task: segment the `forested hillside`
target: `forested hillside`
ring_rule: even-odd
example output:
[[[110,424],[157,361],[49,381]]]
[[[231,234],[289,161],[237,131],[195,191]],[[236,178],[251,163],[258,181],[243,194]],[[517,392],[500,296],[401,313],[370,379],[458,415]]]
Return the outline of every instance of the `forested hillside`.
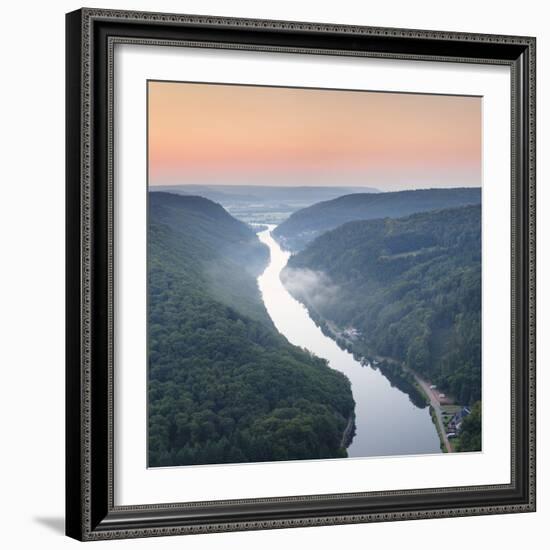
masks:
[[[335,457],[347,456],[340,440],[354,406],[349,381],[321,360],[289,344],[274,328],[261,300],[255,277],[266,262],[268,252],[249,227],[231,217],[221,206],[199,197],[187,197],[150,192],[148,230],[148,369],[149,467],[161,466]]]
[[[433,189],[380,193],[372,193],[345,195],[335,199],[317,203],[294,213],[274,230],[273,234],[283,247],[293,251],[301,250],[309,243],[324,232],[330,230],[350,221],[374,219],[389,217],[394,218],[405,216],[420,212],[481,203],[481,188],[454,188],[452,189]]]
[[[353,328],[354,347],[362,353],[389,357],[402,361],[453,395],[464,405],[481,399],[481,209],[478,205],[416,214],[402,218],[350,222],[320,236],[305,249],[291,258],[281,277],[289,291],[308,306],[313,317],[331,322],[342,330]]]

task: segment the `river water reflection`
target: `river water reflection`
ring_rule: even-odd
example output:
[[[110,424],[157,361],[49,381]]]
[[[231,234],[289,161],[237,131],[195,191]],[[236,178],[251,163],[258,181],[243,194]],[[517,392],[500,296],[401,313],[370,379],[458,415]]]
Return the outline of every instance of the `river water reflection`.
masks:
[[[268,246],[271,254],[270,263],[258,280],[264,303],[276,327],[292,344],[305,348],[328,361],[331,367],[345,374],[350,381],[355,402],[356,433],[348,450],[349,457],[384,456],[410,454],[440,453],[439,439],[428,408],[420,409],[412,403],[407,395],[394,386],[377,370],[362,365],[348,352],[339,348],[335,341],[325,335],[309,316],[307,309],[287,292],[280,279],[280,273],[288,261],[290,254],[282,250],[271,234],[272,227],[258,234],[260,240]]]

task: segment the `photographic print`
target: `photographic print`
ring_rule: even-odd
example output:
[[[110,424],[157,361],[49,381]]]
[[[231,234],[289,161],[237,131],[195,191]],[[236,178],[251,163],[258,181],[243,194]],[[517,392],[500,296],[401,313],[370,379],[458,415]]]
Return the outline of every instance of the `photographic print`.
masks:
[[[481,97],[160,81],[148,81],[148,226],[147,247],[148,323],[148,467],[155,467],[470,452],[481,451]]]

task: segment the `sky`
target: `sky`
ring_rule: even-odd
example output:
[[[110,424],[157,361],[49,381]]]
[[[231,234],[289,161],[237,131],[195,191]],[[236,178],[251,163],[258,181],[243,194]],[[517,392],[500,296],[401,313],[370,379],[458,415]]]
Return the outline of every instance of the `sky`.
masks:
[[[481,98],[476,97],[250,86],[149,81],[148,86],[148,126],[149,184],[153,186],[194,184],[225,185],[282,185],[367,186],[389,191],[394,190],[436,187],[481,186]]]

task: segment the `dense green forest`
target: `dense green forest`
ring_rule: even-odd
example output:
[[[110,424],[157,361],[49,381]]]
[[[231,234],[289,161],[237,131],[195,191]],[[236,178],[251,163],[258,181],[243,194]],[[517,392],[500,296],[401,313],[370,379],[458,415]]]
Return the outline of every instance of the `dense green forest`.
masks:
[[[389,217],[394,218],[401,217],[424,211],[457,207],[466,205],[481,204],[481,188],[454,188],[452,189],[432,189],[346,195],[335,199],[317,203],[294,213],[274,230],[273,234],[282,246],[293,251],[301,250],[309,243],[324,232],[351,221],[373,219]]]
[[[477,401],[481,396],[481,206],[467,206],[417,214],[402,218],[350,222],[320,236],[304,250],[291,257],[281,277],[287,288],[293,295],[308,306],[313,317],[331,322],[342,330],[352,327],[359,332],[352,335],[354,349],[365,355],[389,357],[402,361],[465,404]]]
[[[329,368],[326,362],[290,344],[275,329],[263,305],[255,278],[267,261],[268,252],[247,225],[234,219],[220,206],[204,198],[152,192],[149,196],[148,245],[148,466],[162,466],[338,457],[346,456],[346,450],[341,445],[342,435],[353,412],[354,404],[349,383],[345,376]]]

